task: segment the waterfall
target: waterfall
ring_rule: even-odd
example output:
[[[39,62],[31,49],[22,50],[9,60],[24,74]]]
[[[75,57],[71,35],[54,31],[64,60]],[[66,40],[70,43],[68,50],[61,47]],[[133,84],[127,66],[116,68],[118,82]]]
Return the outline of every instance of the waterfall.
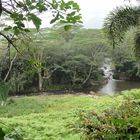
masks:
[[[112,66],[108,64],[104,64],[102,68],[101,69],[103,70],[104,74],[104,78],[108,79],[107,80],[107,84],[102,87],[98,92],[102,94],[109,95],[113,95],[113,94],[115,90],[115,82],[113,78],[113,71],[111,67]]]
[[[114,95],[114,93],[118,92],[118,93],[125,90],[128,90],[136,88],[140,88],[140,82],[132,81],[119,80],[113,79],[113,71],[111,66],[112,66],[110,61],[104,61],[107,63],[104,63],[101,69],[102,69],[104,73],[104,77],[107,81],[107,83],[102,87],[98,90],[98,94],[99,93],[103,95]]]
[[[113,72],[111,66],[107,64],[104,64],[102,68],[102,69],[104,73],[104,77],[109,80],[113,79]]]

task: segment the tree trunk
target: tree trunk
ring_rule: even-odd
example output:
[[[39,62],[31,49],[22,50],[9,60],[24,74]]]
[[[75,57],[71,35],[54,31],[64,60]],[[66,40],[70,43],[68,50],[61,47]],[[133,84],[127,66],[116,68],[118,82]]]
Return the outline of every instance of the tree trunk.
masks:
[[[17,56],[17,52],[12,60],[11,60],[10,64],[9,69],[4,79],[4,83],[6,81],[11,71],[13,64],[13,63]]]
[[[2,1],[0,0],[0,17],[2,13]]]
[[[38,79],[39,77],[38,82],[39,86],[38,84],[39,88],[39,90],[41,93],[43,84],[43,79],[41,71],[41,69],[38,69]]]

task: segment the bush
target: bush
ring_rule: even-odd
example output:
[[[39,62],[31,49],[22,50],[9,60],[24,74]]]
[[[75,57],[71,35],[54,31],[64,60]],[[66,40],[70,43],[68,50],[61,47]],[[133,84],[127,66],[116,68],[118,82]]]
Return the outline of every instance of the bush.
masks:
[[[18,129],[16,129],[12,128],[5,124],[1,122],[0,123],[0,140],[23,140],[23,138],[20,130]],[[2,125],[2,129],[1,127]]]
[[[93,111],[89,112],[81,112],[80,115],[79,119],[80,123],[80,130],[82,130],[84,132],[86,140],[123,140],[136,140],[140,139],[140,121],[139,123],[140,115],[140,106],[138,102],[132,102],[128,100],[123,104],[117,108],[113,108],[108,110],[105,110],[101,113],[97,113]]]
[[[2,106],[3,106],[7,99],[8,98],[9,88],[8,84],[4,82],[0,82],[0,101]]]

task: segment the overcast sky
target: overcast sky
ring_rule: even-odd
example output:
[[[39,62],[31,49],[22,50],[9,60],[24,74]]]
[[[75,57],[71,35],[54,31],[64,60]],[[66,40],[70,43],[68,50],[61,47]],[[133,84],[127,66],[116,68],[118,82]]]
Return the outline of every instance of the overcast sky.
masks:
[[[105,18],[109,13],[111,11],[118,6],[132,5],[136,5],[136,0],[131,0],[131,2],[130,2],[127,0],[73,0],[76,1],[80,6],[83,19],[84,26],[87,28],[102,28],[103,23]],[[42,27],[46,27],[44,26],[49,25],[49,20],[47,24],[46,19],[45,17],[45,19],[42,23]],[[44,17],[42,18],[44,19]]]
[[[81,12],[83,17],[84,26],[88,28],[101,28],[103,24],[104,19],[110,11],[114,9],[115,7],[119,6],[123,6],[133,4],[133,5],[136,4],[135,0],[131,0],[131,3],[127,2],[129,1],[121,0],[74,0],[79,4],[81,8]]]

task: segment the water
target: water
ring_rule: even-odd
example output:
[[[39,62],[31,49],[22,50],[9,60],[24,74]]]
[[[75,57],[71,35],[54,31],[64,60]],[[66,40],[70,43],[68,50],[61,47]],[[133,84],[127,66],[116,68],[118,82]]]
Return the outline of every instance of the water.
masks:
[[[106,78],[108,79],[108,83],[99,89],[98,92],[99,93],[106,95],[114,95],[114,93],[119,92],[126,90],[134,89],[136,88],[140,88],[140,82],[130,81],[121,80],[117,80],[113,79],[112,74],[113,76],[113,73],[110,65],[105,65],[107,64],[103,65],[102,69],[103,69],[105,77]]]
[[[128,81],[120,80],[110,79],[106,85],[105,85],[101,88],[100,88],[98,92],[105,95],[114,95],[114,93],[119,92],[126,90],[135,89],[136,88],[140,88],[140,82]]]

